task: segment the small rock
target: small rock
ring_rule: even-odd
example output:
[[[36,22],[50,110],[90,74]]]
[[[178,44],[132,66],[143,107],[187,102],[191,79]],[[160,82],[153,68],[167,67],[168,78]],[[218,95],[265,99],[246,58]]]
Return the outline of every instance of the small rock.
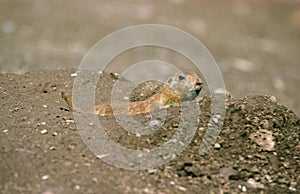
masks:
[[[219,120],[217,119],[219,118],[212,118],[212,121],[217,124]]]
[[[177,185],[175,187],[180,190],[185,192],[186,191],[188,190],[184,187]]]
[[[43,105],[44,109],[45,108],[49,107],[47,105]]]
[[[215,115],[217,119],[221,119],[222,117],[222,115],[218,114]]]
[[[57,132],[53,132],[52,134],[53,136],[57,136],[59,134]]]
[[[277,101],[276,97],[274,96],[270,96],[270,98],[271,102],[276,103]]]
[[[245,186],[239,185],[238,184],[238,188],[242,190],[243,192],[247,192],[245,191],[247,190]]]
[[[148,169],[147,171],[149,174],[153,174],[157,172],[157,169]]]
[[[42,122],[39,124],[43,125],[46,125],[46,122]]]
[[[272,183],[273,181],[270,175],[265,175],[265,177],[269,183]]]
[[[282,163],[285,168],[289,168],[289,162],[284,162]]]
[[[247,184],[249,187],[254,188],[258,188],[263,189],[264,187],[265,186],[261,183],[256,181],[252,178],[250,178],[249,180],[248,178]]]
[[[172,123],[172,127],[177,128],[179,127],[179,124],[178,123],[174,123],[173,125]]]
[[[95,177],[93,177],[92,180],[93,182],[98,183],[98,179]]]
[[[42,180],[46,180],[49,179],[49,175],[45,175],[41,177]]]
[[[3,129],[3,133],[8,133],[9,130],[5,129],[4,131]]]
[[[205,129],[204,127],[201,127],[197,130],[202,131],[206,130]]]
[[[75,71],[75,73],[73,73],[72,72],[71,77],[76,77],[78,75]]]
[[[242,186],[242,191],[245,192],[247,191],[245,190],[247,190],[245,186]]]
[[[100,155],[95,156],[99,159],[105,158],[106,157],[110,155],[108,154],[104,154]]]
[[[49,132],[45,129],[44,129],[40,131],[41,134],[45,134]]]
[[[57,149],[53,146],[51,146],[50,149],[52,151]]]
[[[71,120],[67,119],[66,122],[69,123],[74,123],[74,120]]]
[[[214,148],[218,150],[221,149],[221,145],[219,143],[215,143],[214,146]]]

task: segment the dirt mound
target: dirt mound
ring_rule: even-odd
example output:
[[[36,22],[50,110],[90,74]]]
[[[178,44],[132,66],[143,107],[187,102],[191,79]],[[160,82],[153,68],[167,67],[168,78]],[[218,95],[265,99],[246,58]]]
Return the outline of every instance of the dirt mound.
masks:
[[[199,128],[191,144],[181,155],[165,165],[158,168],[140,171],[133,171],[116,168],[105,163],[88,150],[77,131],[71,112],[65,110],[67,106],[60,96],[60,90],[71,92],[73,79],[70,75],[74,71],[67,70],[47,72],[35,72],[22,75],[0,74],[1,122],[0,175],[0,193],[131,193],[210,193],[239,192],[246,191],[250,193],[287,193],[300,191],[300,119],[291,111],[284,106],[277,103],[276,98],[271,96],[248,96],[243,99],[230,98],[227,103],[227,110],[225,122],[217,141],[209,151],[203,156],[199,155],[199,147],[210,117],[210,97],[203,96],[200,101],[201,113],[199,117]],[[114,118],[105,117],[101,119],[114,140],[127,146],[138,149],[146,143],[141,143],[137,137],[125,137],[126,133],[114,122],[110,121]],[[108,86],[113,82],[107,74],[101,84]],[[162,139],[169,137],[168,130],[156,134]],[[109,87],[105,87],[100,92],[103,98],[107,98]],[[170,108],[167,113],[178,115],[178,110]],[[168,119],[165,126],[176,128]],[[158,142],[154,140],[149,142],[154,145]]]

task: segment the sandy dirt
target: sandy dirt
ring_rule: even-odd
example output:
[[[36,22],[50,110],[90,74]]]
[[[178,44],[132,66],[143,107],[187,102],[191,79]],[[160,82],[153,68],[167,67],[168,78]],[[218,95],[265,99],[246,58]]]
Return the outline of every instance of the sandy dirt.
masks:
[[[202,93],[199,103],[202,111],[199,117],[199,123],[197,132],[188,148],[176,158],[167,164],[154,169],[135,171],[121,169],[107,164],[93,154],[82,141],[75,124],[72,112],[68,111],[67,106],[59,94],[61,90],[71,93],[74,78],[70,76],[76,70],[57,70],[55,71],[36,71],[22,75],[8,74],[0,74],[0,94],[1,112],[0,134],[1,138],[0,157],[0,193],[40,193],[44,194],[73,193],[201,193],[298,193],[300,189],[300,119],[293,112],[277,102],[276,98],[272,96],[249,96],[240,99],[230,98],[227,103],[227,111],[224,125],[217,141],[209,151],[203,156],[198,154],[200,144],[207,127],[210,116],[211,99]],[[178,116],[178,110],[170,107],[167,111],[170,116],[164,125],[170,130],[160,130],[153,141],[147,141],[148,136],[139,138],[128,134],[115,122],[113,117],[101,117],[100,121],[104,123],[106,130],[115,142],[133,149],[140,149],[144,147],[155,147],[158,141],[168,139],[170,131],[177,129],[176,120]],[[100,85],[105,86],[99,91],[106,99],[114,80],[106,73]]]
[[[277,97],[278,101],[294,111],[299,117],[300,111],[299,91],[300,79],[299,75],[300,69],[299,61],[300,39],[300,0],[251,0],[247,1],[233,0],[220,0],[216,1],[202,0],[171,0],[167,1],[155,0],[146,1],[126,0],[91,0],[87,1],[75,0],[64,0],[40,1],[28,0],[24,1],[16,0],[0,0],[0,7],[1,14],[0,23],[0,72],[4,73],[8,72],[20,74],[38,69],[44,69],[77,68],[83,58],[91,47],[106,36],[125,27],[141,24],[160,24],[173,26],[191,34],[205,45],[215,59],[221,70],[227,88],[235,98],[242,98],[248,94],[273,95]],[[146,48],[135,51],[128,51],[114,60],[115,63],[109,65],[110,71],[121,73],[128,66],[144,60],[161,60],[175,65],[181,68],[187,68],[186,62],[176,53],[166,49]]]

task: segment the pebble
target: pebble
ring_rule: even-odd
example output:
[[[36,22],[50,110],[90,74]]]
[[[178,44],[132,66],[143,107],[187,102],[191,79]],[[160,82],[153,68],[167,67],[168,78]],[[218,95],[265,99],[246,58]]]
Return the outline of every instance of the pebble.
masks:
[[[265,186],[261,183],[256,181],[252,178],[248,179],[247,183],[249,187],[254,188],[258,188],[263,189],[264,187]]]
[[[172,123],[172,127],[178,128],[179,126],[179,124],[178,123],[174,123],[173,125]]]
[[[93,177],[92,180],[94,183],[98,183],[98,179],[95,177]]]
[[[46,180],[49,179],[49,175],[45,175],[41,177],[42,180]]]
[[[268,181],[270,183],[274,182],[273,181],[270,175],[265,175],[265,177]]]
[[[243,192],[247,192],[245,191],[247,190],[245,186],[239,185],[238,184],[238,188],[242,190]]]
[[[69,123],[74,123],[74,120],[71,120],[67,119],[66,122]]]
[[[43,125],[46,125],[46,122],[42,122],[39,124]]]
[[[8,133],[9,130],[5,129],[4,131],[3,129],[3,133]]]
[[[43,105],[44,109],[45,108],[49,107],[47,105]]]
[[[108,154],[104,154],[100,155],[95,156],[99,159],[105,158],[106,157],[110,155]]]
[[[41,134],[45,134],[49,132],[45,129],[44,129],[40,131]]]
[[[175,187],[182,191],[184,191],[184,192],[188,190],[184,187],[177,185],[175,185]]]
[[[276,103],[277,101],[276,97],[274,96],[270,96],[270,98],[271,102]]]
[[[50,149],[52,151],[57,149],[53,146],[51,146]]]
[[[289,162],[284,162],[282,163],[285,168],[289,168]]]
[[[157,169],[148,169],[147,171],[149,174],[153,174],[157,172]]]
[[[72,77],[76,77],[78,75],[76,72],[74,73],[71,74]]]
[[[218,114],[215,115],[217,119],[221,119],[222,117],[222,115]]]
[[[53,132],[52,134],[53,136],[57,136],[59,134],[57,132]]]
[[[242,186],[242,191],[245,192],[247,191],[245,190],[247,190],[245,186]]]
[[[212,121],[217,124],[218,122],[218,118],[212,118]]]
[[[201,127],[197,130],[202,131],[206,130],[205,129],[204,127]]]
[[[214,148],[219,150],[221,147],[222,146],[218,143],[215,143],[214,146]]]

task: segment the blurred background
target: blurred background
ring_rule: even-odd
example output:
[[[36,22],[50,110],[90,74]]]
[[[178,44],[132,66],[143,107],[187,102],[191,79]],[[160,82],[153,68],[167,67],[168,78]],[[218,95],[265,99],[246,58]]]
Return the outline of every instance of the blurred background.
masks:
[[[108,1],[92,0],[81,1],[77,0],[0,0],[0,7],[1,14],[0,21],[0,72],[5,73],[15,73],[20,74],[37,69],[48,70],[48,69],[77,68],[87,51],[96,43],[107,35],[119,29],[133,25],[149,23],[164,24],[173,26],[189,32],[203,43],[215,58],[222,72],[226,86],[233,97],[243,97],[250,94],[263,94],[276,96],[279,101],[300,115],[300,104],[299,99],[300,89],[300,1],[294,0],[224,0],[220,1],[176,0],[161,1],[157,0],[142,1],[126,0],[121,1],[113,0]],[[141,60],[150,59],[161,59],[177,65],[184,68],[188,66],[188,61],[169,50],[160,48],[142,48],[128,51],[113,61],[108,68],[111,72],[120,70],[116,65],[126,67]]]

